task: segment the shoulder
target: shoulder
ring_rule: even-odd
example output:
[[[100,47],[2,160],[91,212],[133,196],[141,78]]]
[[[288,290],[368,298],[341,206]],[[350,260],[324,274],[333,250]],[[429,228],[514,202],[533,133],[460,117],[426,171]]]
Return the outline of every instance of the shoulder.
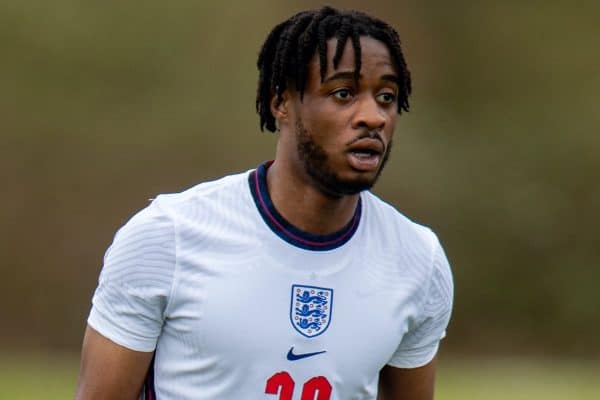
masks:
[[[222,198],[233,197],[240,189],[248,174],[239,174],[200,184],[180,193],[159,195],[146,207],[135,214],[118,230],[112,243],[106,253],[98,285],[93,298],[93,308],[88,321],[96,330],[117,343],[137,351],[153,351],[164,319],[178,299],[177,284],[188,277],[180,264],[180,247],[197,250],[199,241],[206,232],[198,228],[214,225],[210,218],[205,218],[208,207],[223,204]],[[206,219],[208,223],[197,223],[201,219]]]
[[[154,243],[158,241],[173,241],[180,224],[190,220],[197,220],[216,210],[223,210],[232,199],[239,199],[244,190],[247,180],[248,172],[231,175],[216,180],[201,183],[179,193],[159,194],[147,206],[136,213],[117,231],[113,243],[106,254],[109,255],[118,247],[139,245],[141,243]]]
[[[379,240],[384,240],[390,249],[395,248],[399,248],[405,250],[410,247],[413,251],[424,252],[432,256],[439,244],[437,236],[429,227],[413,221],[394,207],[371,192],[364,192],[361,196],[363,203],[367,228],[378,232]]]
[[[163,213],[173,218],[184,217],[188,214],[194,214],[200,212],[212,204],[214,206],[224,206],[228,203],[235,200],[239,201],[244,195],[249,196],[248,181],[247,182],[249,171],[230,175],[214,180],[200,183],[188,189],[178,193],[173,193],[161,194],[152,200],[151,206]]]
[[[141,221],[145,221],[144,225],[154,231],[159,228],[164,234],[168,231],[173,239],[175,253],[177,257],[190,252],[197,253],[214,245],[219,245],[214,248],[222,248],[225,243],[223,239],[237,237],[240,231],[251,229],[255,224],[253,203],[248,182],[250,171],[241,173],[198,184],[180,193],[163,194],[156,196],[149,205],[135,216],[126,225],[137,224]]]
[[[443,286],[446,293],[452,293],[452,274],[442,246],[435,232],[428,227],[413,221],[393,207],[370,192],[366,192],[362,195],[365,217],[365,226],[367,237],[374,239],[369,242],[371,247],[384,254],[386,259],[393,260],[398,273],[396,278],[404,281],[408,276],[414,285],[415,293],[419,297],[426,296],[432,285]]]

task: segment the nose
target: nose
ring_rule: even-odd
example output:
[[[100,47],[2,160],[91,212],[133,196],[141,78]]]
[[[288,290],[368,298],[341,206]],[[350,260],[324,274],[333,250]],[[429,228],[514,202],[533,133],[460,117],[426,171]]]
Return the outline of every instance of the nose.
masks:
[[[365,96],[365,98],[361,99],[357,102],[357,108],[352,121],[352,127],[356,129],[362,128],[366,128],[370,130],[380,130],[385,126],[386,120],[386,115],[384,110],[382,110],[376,99],[371,96]]]

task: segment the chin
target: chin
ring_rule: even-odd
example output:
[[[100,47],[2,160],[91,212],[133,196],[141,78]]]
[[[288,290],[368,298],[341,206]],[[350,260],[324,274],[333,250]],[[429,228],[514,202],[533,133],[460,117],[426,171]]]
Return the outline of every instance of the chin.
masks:
[[[327,174],[322,171],[317,174],[311,174],[312,178],[316,182],[318,187],[326,194],[338,197],[349,195],[355,195],[363,191],[371,189],[376,182],[378,174],[375,176],[364,176],[342,177],[335,174]]]

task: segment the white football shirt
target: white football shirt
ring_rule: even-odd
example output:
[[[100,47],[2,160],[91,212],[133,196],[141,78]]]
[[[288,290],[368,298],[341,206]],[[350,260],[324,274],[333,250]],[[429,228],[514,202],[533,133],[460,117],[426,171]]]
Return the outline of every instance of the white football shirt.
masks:
[[[386,365],[408,368],[423,366],[433,358],[444,335],[451,313],[453,288],[451,272],[440,243],[431,230],[414,223],[369,192],[362,192],[354,217],[345,228],[331,235],[312,235],[290,225],[274,208],[266,188],[267,163],[254,170],[199,185],[181,193],[159,196],[119,230],[105,258],[88,323],[101,334],[121,345],[137,351],[156,352],[141,398],[165,400],[263,399],[268,400],[376,400],[379,371]]]

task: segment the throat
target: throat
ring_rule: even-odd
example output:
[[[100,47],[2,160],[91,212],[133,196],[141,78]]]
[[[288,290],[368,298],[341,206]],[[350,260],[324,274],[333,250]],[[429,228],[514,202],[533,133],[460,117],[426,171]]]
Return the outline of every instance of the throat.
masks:
[[[284,177],[275,164],[268,169],[266,182],[269,195],[274,207],[281,216],[292,225],[305,232],[316,235],[330,235],[340,231],[347,227],[356,216],[359,199],[359,195],[332,196],[305,182],[291,177]]]
[[[343,245],[353,237],[360,224],[362,209],[362,203],[359,196],[343,196],[336,200],[326,196],[315,190],[301,189],[305,186],[288,185],[289,180],[283,180],[282,184],[277,183],[277,179],[269,178],[269,184],[273,190],[269,190],[267,182],[267,173],[270,163],[262,165],[248,176],[251,194],[258,210],[266,225],[280,238],[292,245],[305,250],[314,251],[326,251],[335,249]]]

